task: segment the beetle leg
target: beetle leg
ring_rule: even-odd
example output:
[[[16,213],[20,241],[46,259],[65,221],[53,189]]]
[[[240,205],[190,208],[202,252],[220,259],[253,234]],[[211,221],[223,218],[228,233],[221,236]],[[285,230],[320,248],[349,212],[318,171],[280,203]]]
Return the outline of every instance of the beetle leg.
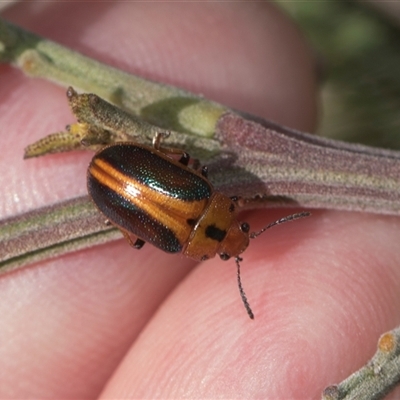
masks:
[[[208,176],[208,168],[207,166],[203,166],[201,170],[201,173],[203,177],[207,178]]]
[[[172,154],[179,155],[183,156],[181,157],[184,161],[182,162],[183,164],[187,158],[188,159],[188,163],[190,159],[190,156],[184,151],[182,149],[166,147],[161,147],[161,143],[162,139],[168,138],[171,134],[167,131],[163,132],[157,132],[153,138],[152,142],[153,146],[156,150],[166,154]]]
[[[182,165],[187,166],[189,163],[190,159],[190,155],[186,152],[181,149],[175,148],[164,147],[163,149],[161,146],[161,140],[165,138],[169,137],[170,133],[168,132],[157,132],[154,137],[152,143],[154,148],[159,151],[168,155],[169,154],[179,155],[181,156],[179,160],[178,160]]]
[[[154,137],[152,142],[153,146],[156,150],[168,155],[180,155],[178,162],[187,167],[191,159],[189,154],[182,149],[166,147],[162,148],[161,145],[161,140],[165,138],[169,137],[170,133],[167,131],[165,132],[157,132]],[[201,168],[200,163],[198,159],[192,159],[192,168],[197,171]],[[202,167],[201,173],[203,177],[207,177],[207,167]]]
[[[133,247],[138,250],[139,250],[144,246],[145,242],[144,240],[138,238],[133,244]]]
[[[183,152],[179,160],[179,164],[180,163],[186,166],[189,164],[190,158],[189,154],[185,152]]]
[[[135,248],[135,249],[139,250],[144,246],[145,242],[145,241],[139,238],[136,239],[134,243],[129,233],[126,231],[122,229],[119,229],[131,247]]]
[[[243,208],[245,206],[246,202],[242,197],[236,196],[232,196],[230,197],[233,202],[240,208]]]
[[[163,131],[165,132],[157,132],[153,138],[152,142],[153,146],[156,150],[162,151],[162,149],[160,149],[161,141],[161,140],[169,137],[170,135],[171,134],[167,131]]]

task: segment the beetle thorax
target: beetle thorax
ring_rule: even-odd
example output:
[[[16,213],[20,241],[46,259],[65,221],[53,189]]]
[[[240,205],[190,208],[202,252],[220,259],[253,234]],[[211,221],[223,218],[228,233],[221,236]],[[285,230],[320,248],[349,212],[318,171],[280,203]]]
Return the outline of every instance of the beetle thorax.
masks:
[[[194,227],[187,244],[183,251],[183,254],[199,261],[212,258],[217,254],[225,253],[229,256],[236,256],[245,250],[249,241],[248,233],[243,232],[237,220],[237,213],[235,203],[228,197],[219,192],[214,192],[210,199],[206,208]]]

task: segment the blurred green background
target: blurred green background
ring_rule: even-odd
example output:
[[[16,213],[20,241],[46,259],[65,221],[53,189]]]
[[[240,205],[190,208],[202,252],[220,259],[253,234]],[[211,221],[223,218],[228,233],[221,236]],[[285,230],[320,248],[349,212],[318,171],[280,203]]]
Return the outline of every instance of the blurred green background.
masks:
[[[277,3],[295,19],[314,49],[321,65],[321,77],[322,107],[318,133],[323,136],[381,147],[400,149],[400,1],[391,2],[375,1],[292,1],[277,0]]]

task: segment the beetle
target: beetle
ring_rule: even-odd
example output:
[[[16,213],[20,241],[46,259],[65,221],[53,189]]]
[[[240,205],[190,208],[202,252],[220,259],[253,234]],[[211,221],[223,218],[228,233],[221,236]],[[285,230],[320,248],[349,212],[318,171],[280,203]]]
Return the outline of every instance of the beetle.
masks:
[[[140,249],[147,241],[167,253],[179,253],[198,261],[204,261],[218,254],[223,261],[234,257],[237,267],[237,276],[240,295],[250,318],[255,319],[242,286],[240,275],[240,255],[248,246],[250,238],[254,238],[273,226],[310,215],[306,212],[290,215],[272,223],[257,232],[250,233],[249,223],[238,221],[239,200],[238,196],[230,197],[214,189],[207,177],[207,168],[189,168],[190,157],[186,152],[175,149],[164,149],[160,147],[161,138],[169,135],[161,132],[154,137],[152,147],[132,142],[120,142],[106,146],[96,153],[90,163],[87,173],[87,181],[88,193],[97,207],[106,217],[108,221],[119,229],[133,248]],[[179,160],[174,154],[180,154]],[[131,235],[135,237],[133,241]]]

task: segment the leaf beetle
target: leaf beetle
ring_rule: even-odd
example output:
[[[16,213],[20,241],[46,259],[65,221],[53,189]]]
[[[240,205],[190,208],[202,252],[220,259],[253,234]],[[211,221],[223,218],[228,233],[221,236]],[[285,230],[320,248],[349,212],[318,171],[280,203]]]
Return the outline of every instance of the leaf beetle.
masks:
[[[238,221],[239,198],[227,196],[215,190],[207,178],[207,168],[189,168],[190,155],[180,150],[174,149],[164,149],[160,147],[161,140],[168,133],[159,133],[153,138],[153,147],[131,142],[121,142],[105,146],[95,154],[88,168],[87,177],[88,193],[97,207],[106,217],[108,221],[119,229],[127,240],[134,248],[140,249],[147,241],[167,253],[179,253],[198,261],[204,261],[218,254],[223,261],[234,257],[237,267],[237,276],[240,295],[250,318],[255,319],[243,289],[240,276],[240,254],[248,247],[249,239],[254,238],[273,226],[307,216],[309,212],[303,212],[285,217],[270,224],[257,232],[250,233],[249,223]],[[173,154],[180,154],[180,159],[174,158]],[[133,241],[131,235],[135,237]]]

